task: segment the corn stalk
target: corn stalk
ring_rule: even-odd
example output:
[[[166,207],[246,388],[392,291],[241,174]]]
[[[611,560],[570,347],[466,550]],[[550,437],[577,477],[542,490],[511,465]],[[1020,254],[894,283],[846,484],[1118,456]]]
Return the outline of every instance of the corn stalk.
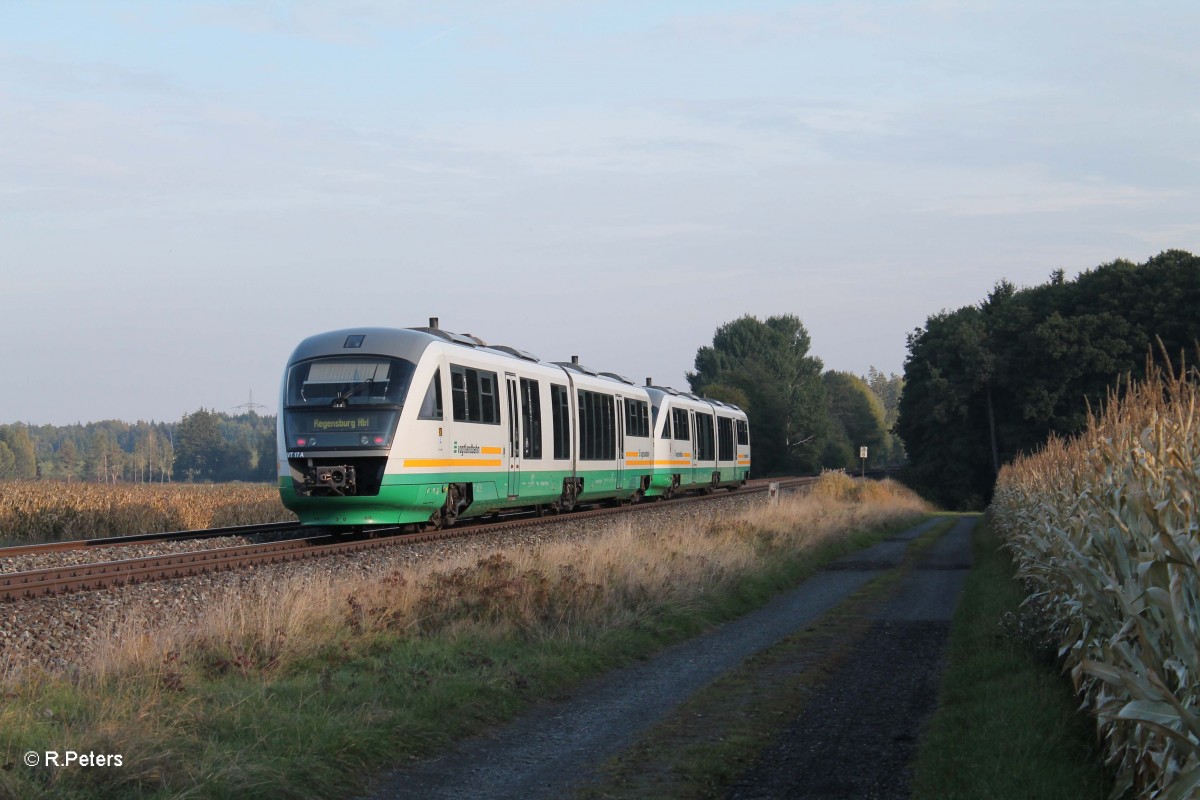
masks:
[[[1118,778],[1114,796],[1133,790],[1139,797],[1179,799],[1200,796],[1200,515],[1195,504],[1200,493],[1200,387],[1195,370],[1178,376],[1150,365],[1145,382],[1128,382],[1111,392],[1102,413],[1090,415],[1086,432],[1071,440],[1052,439],[1040,453],[1019,459],[1001,470],[993,503],[994,520],[1017,561],[1018,573],[1031,592],[1026,602],[1053,621],[1061,640],[1060,654],[1085,704],[1096,716],[1098,732]]]

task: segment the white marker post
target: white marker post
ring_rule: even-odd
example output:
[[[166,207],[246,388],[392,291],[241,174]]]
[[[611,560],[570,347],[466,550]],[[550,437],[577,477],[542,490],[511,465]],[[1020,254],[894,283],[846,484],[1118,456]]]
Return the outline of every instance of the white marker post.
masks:
[[[859,455],[862,462],[862,468],[860,477],[865,477],[865,467],[868,456],[868,446],[861,446],[859,450]]]

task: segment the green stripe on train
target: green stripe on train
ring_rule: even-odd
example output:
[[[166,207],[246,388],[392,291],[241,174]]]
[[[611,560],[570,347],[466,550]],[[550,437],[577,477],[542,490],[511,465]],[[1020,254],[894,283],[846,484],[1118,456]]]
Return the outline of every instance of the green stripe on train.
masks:
[[[305,525],[362,525],[423,523],[444,503],[447,484],[471,483],[473,501],[461,516],[468,518],[507,508],[553,503],[561,496],[563,481],[572,473],[552,470],[520,470],[514,496],[509,495],[509,473],[483,472],[446,472],[418,475],[409,473],[385,475],[379,493],[373,496],[301,496],[295,490],[290,476],[279,478],[282,504],[296,513]],[[642,485],[643,477],[650,474],[648,470],[595,470],[578,473],[584,482],[584,491],[577,500],[585,502],[629,496]]]

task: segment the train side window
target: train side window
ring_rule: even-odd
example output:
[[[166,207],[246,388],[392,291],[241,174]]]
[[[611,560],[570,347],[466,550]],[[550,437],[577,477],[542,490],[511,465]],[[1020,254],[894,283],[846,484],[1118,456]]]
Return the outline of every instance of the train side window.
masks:
[[[687,409],[678,408],[672,410],[673,434],[674,440],[681,441],[686,441],[690,440],[689,422]]]
[[[538,381],[522,378],[520,382],[524,435],[523,458],[542,459],[542,443],[540,385]]]
[[[670,440],[672,437],[671,415],[665,415],[663,428],[661,436],[662,439]]]
[[[444,420],[441,388],[440,369],[437,369],[433,376],[424,398],[418,415],[418,419],[435,420]]]
[[[569,400],[567,387],[561,385],[551,384],[551,393],[552,425],[553,431],[554,451],[553,458],[558,459],[569,459],[571,455],[571,445],[570,422]]]
[[[451,365],[452,400],[453,416],[454,421],[464,421],[468,420],[467,381],[464,368]]]
[[[580,460],[593,460],[593,444],[595,440],[595,430],[594,411],[591,400],[592,393],[579,390],[578,395],[578,408],[579,442],[580,446],[579,455]]]
[[[583,390],[579,390],[580,460],[612,460],[616,458],[616,416],[615,397],[607,394]]]
[[[717,417],[718,433],[718,459],[724,461],[729,461],[735,459],[736,455],[734,443],[733,420],[723,417]]]
[[[736,420],[737,444],[742,446],[749,445],[748,428],[747,422],[743,420]]]
[[[493,424],[499,424],[500,420],[497,376],[495,372],[474,369],[451,364],[450,369],[451,373],[453,416],[454,420],[459,421]]]
[[[480,407],[480,421],[486,423],[493,423],[498,424],[500,420],[496,373],[480,371],[478,372]]]
[[[714,453],[713,420],[711,415],[697,413],[696,418],[696,445],[697,459],[704,461],[714,460]]]
[[[648,404],[644,401],[625,398],[626,420],[626,435],[631,436],[647,437],[651,435],[650,428]]]

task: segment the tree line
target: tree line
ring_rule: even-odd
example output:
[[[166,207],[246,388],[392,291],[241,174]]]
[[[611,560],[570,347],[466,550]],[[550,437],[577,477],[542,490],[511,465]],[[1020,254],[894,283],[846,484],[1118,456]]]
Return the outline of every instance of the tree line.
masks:
[[[115,420],[63,426],[13,424],[0,426],[0,479],[32,479],[39,478],[101,482],[242,481],[274,481],[276,464],[275,416],[261,416],[252,412],[235,416],[202,408],[176,422],[139,422],[132,424]]]
[[[905,383],[899,375],[886,375],[872,367],[865,377],[837,371],[825,371],[821,359],[809,353],[812,340],[798,316],[784,314],[762,320],[747,315],[718,327],[711,346],[700,347],[695,358],[695,371],[686,375],[693,393],[741,406],[750,419],[755,476],[813,473],[823,468],[857,470],[862,464],[859,458],[860,447],[868,447],[868,467],[898,464],[905,458],[902,443],[891,431]]]
[[[981,303],[935,314],[909,336],[903,391],[895,429],[902,438],[910,460],[908,480],[933,499],[947,508],[981,508],[989,502],[998,468],[1019,454],[1037,450],[1051,435],[1070,436],[1085,429],[1089,410],[1097,410],[1124,376],[1143,377],[1150,353],[1178,362],[1182,353],[1195,354],[1200,332],[1200,258],[1182,250],[1170,250],[1139,264],[1120,259],[1084,272],[1070,281],[1057,269],[1044,284],[1020,289],[1002,279]]]

